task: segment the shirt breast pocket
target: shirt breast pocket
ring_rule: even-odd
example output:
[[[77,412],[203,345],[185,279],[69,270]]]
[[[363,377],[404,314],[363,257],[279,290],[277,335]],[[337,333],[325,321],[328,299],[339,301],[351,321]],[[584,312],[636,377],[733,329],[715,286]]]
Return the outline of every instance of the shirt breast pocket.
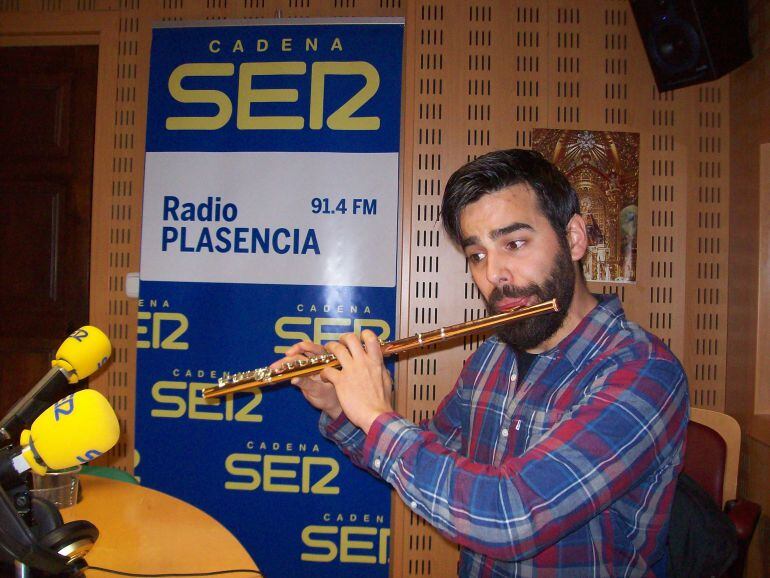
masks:
[[[564,415],[564,411],[554,409],[546,410],[527,405],[526,404],[521,407],[521,411],[517,412],[517,416],[514,420],[514,428],[518,428],[516,439],[516,447],[517,455],[522,453],[546,437],[551,430],[558,424]]]

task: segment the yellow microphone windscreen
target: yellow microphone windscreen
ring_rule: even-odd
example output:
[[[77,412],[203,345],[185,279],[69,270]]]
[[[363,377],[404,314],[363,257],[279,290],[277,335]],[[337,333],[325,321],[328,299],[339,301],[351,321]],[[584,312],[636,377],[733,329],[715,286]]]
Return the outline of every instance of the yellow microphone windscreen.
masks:
[[[52,366],[60,367],[71,373],[69,383],[74,383],[91,375],[109,359],[112,351],[111,344],[108,337],[98,328],[91,326],[84,326],[77,330],[68,337],[57,350],[56,357],[52,362]]]
[[[28,440],[32,455],[28,452],[22,454],[33,469],[40,474],[40,463],[32,464],[31,459],[44,464],[43,470],[48,469],[58,470],[65,469],[87,462],[110,450],[117,443],[120,433],[119,423],[114,411],[105,397],[97,391],[86,389],[70,395],[48,408],[32,423],[30,436],[24,436],[22,440]]]

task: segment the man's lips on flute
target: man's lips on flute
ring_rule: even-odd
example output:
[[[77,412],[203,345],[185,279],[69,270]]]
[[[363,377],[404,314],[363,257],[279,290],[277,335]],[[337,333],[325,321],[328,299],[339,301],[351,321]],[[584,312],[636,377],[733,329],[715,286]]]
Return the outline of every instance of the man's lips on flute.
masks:
[[[504,297],[495,301],[491,304],[495,313],[505,312],[522,307],[534,305],[538,303],[537,297],[534,294],[526,297],[512,298]]]

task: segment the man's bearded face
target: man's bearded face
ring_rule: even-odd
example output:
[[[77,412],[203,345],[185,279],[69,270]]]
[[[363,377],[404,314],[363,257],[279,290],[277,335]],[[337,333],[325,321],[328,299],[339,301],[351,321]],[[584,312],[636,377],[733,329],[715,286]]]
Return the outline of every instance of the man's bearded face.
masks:
[[[533,283],[525,287],[505,286],[494,289],[486,301],[488,309],[494,313],[499,313],[496,304],[504,298],[523,298],[535,296],[538,302],[544,302],[555,298],[559,308],[559,312],[549,313],[511,322],[498,329],[497,333],[504,342],[513,347],[522,350],[532,349],[552,336],[561,326],[565,318],[573,297],[576,274],[565,239],[561,238],[560,250],[555,256],[553,264],[545,281],[541,284]]]

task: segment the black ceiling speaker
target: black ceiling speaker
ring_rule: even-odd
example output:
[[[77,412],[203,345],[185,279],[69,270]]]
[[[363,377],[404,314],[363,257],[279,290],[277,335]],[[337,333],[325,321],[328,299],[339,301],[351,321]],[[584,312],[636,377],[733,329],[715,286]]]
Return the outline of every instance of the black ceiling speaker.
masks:
[[[748,11],[745,0],[631,0],[631,5],[659,91],[667,91],[716,79],[733,70],[752,57],[748,34]]]

